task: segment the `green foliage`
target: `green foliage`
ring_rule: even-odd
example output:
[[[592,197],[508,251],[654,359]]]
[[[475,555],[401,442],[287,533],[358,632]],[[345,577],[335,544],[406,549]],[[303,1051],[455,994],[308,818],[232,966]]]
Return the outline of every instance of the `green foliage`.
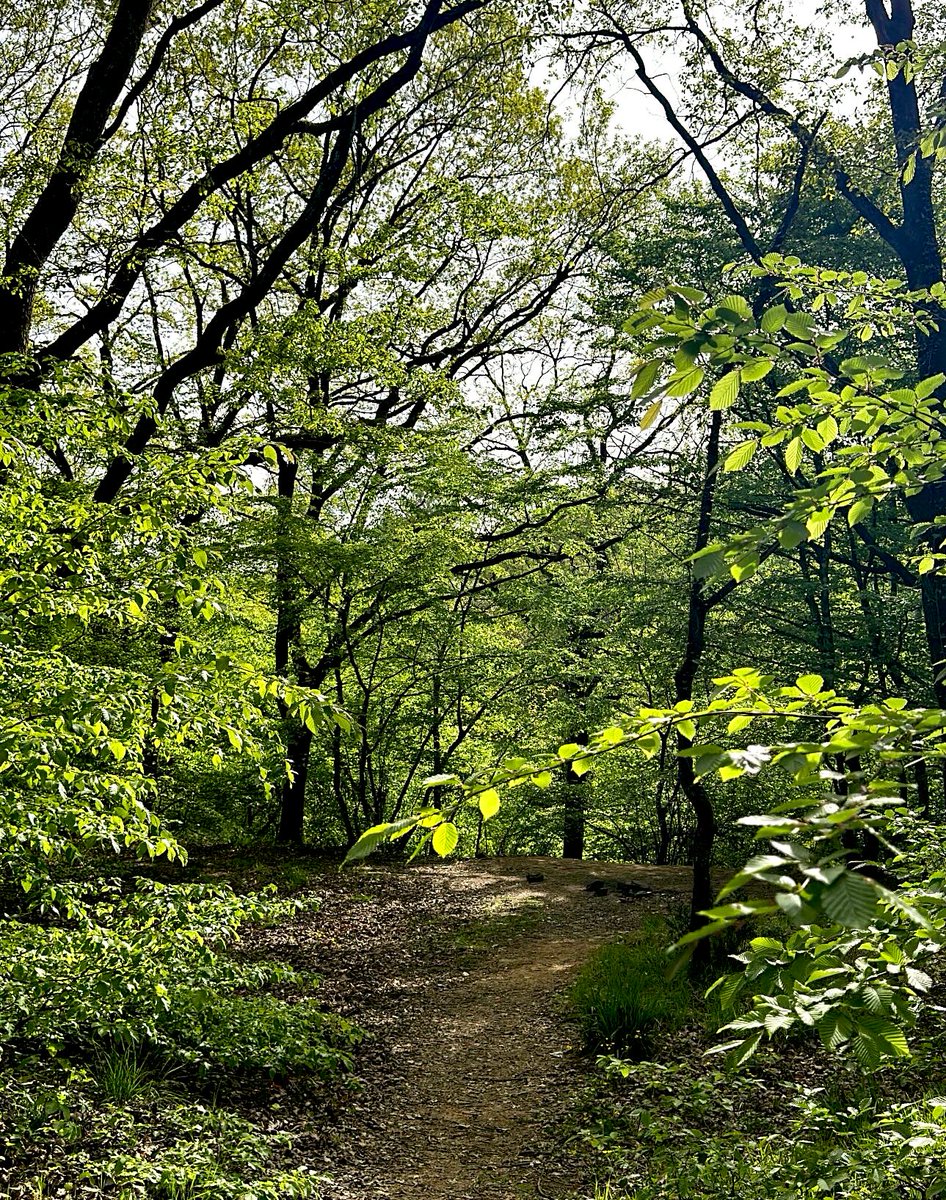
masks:
[[[15,1198],[75,1191],[98,1195],[146,1196],[158,1200],[245,1200],[247,1193],[270,1200],[299,1200],[320,1195],[322,1176],[293,1162],[293,1139],[279,1128],[280,1110],[276,1104],[260,1124],[211,1102],[185,1101],[132,1057],[119,1066],[111,1060],[112,1082],[120,1078],[123,1086],[103,1105],[101,1059],[91,1071],[41,1060],[4,1073],[0,1083],[0,1172]],[[144,1074],[149,1075],[146,1087],[130,1090],[123,1085]]]
[[[262,1071],[274,1077],[285,1077],[291,1074],[309,1073],[328,1078],[351,1068],[353,1050],[361,1040],[361,1031],[343,1018],[323,1012],[315,999],[309,998],[290,1002],[271,995],[221,995],[204,990],[199,994],[192,990],[185,1002],[175,1006],[173,1020],[177,1053],[186,1061],[204,1068],[219,1067],[233,1073]]]
[[[293,1144],[290,1136],[280,1133],[263,1136],[253,1123],[228,1111],[193,1105],[181,1106],[166,1112],[167,1132],[158,1153],[147,1156],[133,1152],[114,1154],[86,1167],[86,1177],[99,1184],[169,1200],[243,1200],[248,1191],[262,1200],[308,1200],[319,1195],[325,1178],[310,1169],[279,1164]]]
[[[662,925],[631,941],[605,945],[594,952],[580,971],[568,993],[569,1003],[574,1012],[586,1044],[593,1049],[606,1048],[621,1052],[644,1053],[659,1035],[677,1029],[690,1015],[693,997],[689,984],[680,974],[671,977],[665,948],[666,932]]]
[[[736,400],[740,381],[759,381],[776,367],[779,380],[773,393],[774,415],[767,420],[734,421],[732,431],[755,435],[732,448],[724,464],[727,472],[746,470],[759,451],[769,458],[783,448],[784,468],[794,477],[804,467],[806,476],[779,517],[701,550],[694,569],[705,576],[728,570],[738,582],[755,572],[773,540],[784,549],[820,540],[840,513],[853,528],[877,505],[899,493],[909,496],[943,475],[946,449],[939,415],[941,375],[910,382],[907,363],[887,348],[902,327],[932,332],[933,312],[945,293],[941,282],[926,290],[909,290],[897,281],[872,278],[864,271],[845,272],[805,266],[796,258],[771,255],[746,273],[752,280],[763,279],[784,301],[769,307],[757,320],[745,302],[739,312],[729,299],[714,304],[697,290],[674,287],[654,290],[626,327],[637,337],[648,339],[642,353],[658,355],[648,362],[667,397],[672,397],[674,347],[683,343],[704,361],[706,370],[726,370],[709,393],[709,408],[729,408]],[[934,553],[916,557],[920,574],[931,570],[937,561]],[[882,340],[882,352],[869,353],[864,346]]]
[[[327,713],[345,717],[316,693],[287,684],[210,645],[205,626],[223,615],[226,588],[211,570],[220,555],[202,546],[185,521],[191,512],[231,515],[245,490],[239,449],[195,455],[154,454],[140,462],[136,489],[119,508],[96,506],[81,478],[67,484],[50,476],[31,444],[50,436],[79,457],[114,449],[136,418],[135,404],[80,365],[60,372],[55,389],[26,396],[21,388],[0,387],[0,505],[5,521],[0,636],[6,690],[0,710],[0,844],[6,887],[0,925],[0,1049],[7,1067],[40,1045],[48,1055],[85,1055],[100,1064],[104,1094],[130,1099],[142,1081],[139,1066],[146,1056],[210,1067],[239,1060],[250,1069],[328,1071],[348,1061],[327,1044],[336,1032],[344,1046],[356,1036],[345,1023],[321,1022],[309,1000],[296,1007],[259,991],[305,981],[282,964],[239,960],[232,951],[242,925],[291,919],[301,906],[264,894],[239,897],[228,887],[112,879],[102,873],[103,857],[184,860],[185,852],[153,806],[160,801],[160,764],[179,747],[211,764],[239,755],[256,766],[258,788],[268,790],[275,706],[316,728]],[[230,1004],[233,1035],[227,1042],[218,1010]]]
[[[242,962],[228,952],[244,922],[289,919],[298,909],[297,902],[277,901],[271,894],[238,898],[229,889],[196,884],[171,886],[141,880],[130,895],[118,881],[60,887],[48,911],[67,919],[51,926],[33,920],[10,918],[2,926],[4,952],[0,983],[0,1034],[4,1043],[16,1045],[40,1040],[53,1048],[68,1043],[93,1047],[104,1038],[126,1047],[147,1045],[173,1056],[183,1051],[174,1029],[189,1027],[193,1012],[209,999],[234,991],[294,980],[294,973],[281,964]]]
[[[739,1200],[812,1200],[827,1196],[845,1200],[899,1200],[902,1196],[920,1200],[945,1194],[940,1158],[946,1145],[945,1107],[940,1100],[899,1102],[873,1098],[863,1089],[843,1094],[763,1075],[749,1076],[712,1072],[689,1064],[629,1063],[616,1058],[600,1060],[611,1083],[595,1121],[579,1135],[597,1155],[599,1173],[608,1180],[606,1194],[612,1200],[676,1200],[680,1197],[733,1198]]]

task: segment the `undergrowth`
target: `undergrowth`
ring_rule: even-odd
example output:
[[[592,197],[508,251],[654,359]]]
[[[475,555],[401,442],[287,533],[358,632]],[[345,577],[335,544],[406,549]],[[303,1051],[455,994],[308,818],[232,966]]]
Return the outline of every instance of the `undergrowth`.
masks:
[[[896,1099],[849,1076],[842,1087],[828,1077],[815,1086],[790,1077],[773,1056],[769,1063],[738,1075],[713,1068],[697,1057],[674,1063],[628,1062],[612,1057],[600,1060],[603,1079],[587,1115],[593,1118],[575,1137],[593,1157],[599,1179],[598,1196],[615,1200],[801,1200],[929,1200],[946,1195],[946,1101],[932,1097],[921,1083],[912,1099]],[[802,1057],[794,1065],[801,1075],[812,1065]]]
[[[318,980],[281,962],[262,960],[237,947],[244,926],[288,922],[312,900],[286,902],[272,891],[241,896],[221,886],[114,880],[72,887],[68,909],[63,903],[45,920],[20,920],[16,929],[18,953],[0,971],[0,1040],[4,1045],[0,1082],[0,1194],[7,1200],[37,1200],[68,1195],[115,1200],[305,1200],[318,1194],[319,1176],[295,1163],[291,1147],[298,1114],[287,1120],[278,1101],[291,1081],[295,1092],[347,1073],[362,1032],[345,1019],[321,1010],[314,994]]]
[[[24,1063],[0,1076],[0,1177],[8,1181],[3,1195],[11,1200],[37,1200],[68,1195],[116,1200],[307,1200],[318,1195],[322,1179],[313,1171],[299,1168],[292,1160],[292,1136],[279,1128],[278,1105],[252,1120],[224,1106],[185,1096],[154,1070],[126,1058],[113,1060],[106,1080],[134,1081],[134,1091],[123,1086],[117,1095],[103,1099],[103,1075],[65,1061]]]
[[[576,978],[569,991],[568,1002],[577,1020],[585,1045],[591,1049],[610,1049],[639,1056],[647,1052],[659,1031],[668,1032],[678,1028],[687,1020],[693,1005],[693,991],[683,975],[671,975],[666,950],[668,938],[666,925],[657,918],[645,922],[640,933],[631,940],[604,945],[593,953]]]
[[[596,1079],[570,1143],[588,1159],[597,1178],[596,1200],[936,1200],[946,1196],[946,1071],[939,1048],[946,1029],[943,1013],[930,1013],[917,1036],[912,1059],[866,1076],[855,1064],[826,1055],[817,1037],[793,1037],[736,1068],[711,1055],[719,1025],[734,1015],[719,1010],[718,989],[705,998],[681,979],[667,979],[666,932],[651,924],[636,941],[601,948],[576,981],[569,996],[588,1046],[598,1050]]]

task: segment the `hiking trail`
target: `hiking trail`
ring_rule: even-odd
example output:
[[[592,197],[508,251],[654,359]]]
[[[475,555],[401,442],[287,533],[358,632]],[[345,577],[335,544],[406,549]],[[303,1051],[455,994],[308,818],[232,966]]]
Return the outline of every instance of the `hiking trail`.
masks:
[[[372,1035],[356,1064],[362,1085],[340,1097],[326,1121],[315,1119],[302,1145],[328,1177],[323,1200],[545,1200],[585,1194],[580,1163],[564,1149],[556,1129],[584,1085],[588,1063],[576,1051],[576,1030],[563,1013],[562,991],[596,946],[638,927],[647,915],[664,915],[688,896],[689,869],[523,857],[414,864],[403,868],[373,862],[342,872],[327,870],[310,884],[323,900],[319,912],[280,934],[279,953],[320,976],[323,1004],[354,1019]],[[603,897],[586,891],[591,879],[633,881],[655,891],[623,901],[614,891]],[[526,874],[542,874],[542,881],[526,882]]]

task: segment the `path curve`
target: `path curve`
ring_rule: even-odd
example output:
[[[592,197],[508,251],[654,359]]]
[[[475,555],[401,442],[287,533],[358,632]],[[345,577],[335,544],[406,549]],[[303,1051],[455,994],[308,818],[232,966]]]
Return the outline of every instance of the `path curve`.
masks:
[[[579,1165],[560,1147],[554,1130],[579,1092],[587,1066],[571,1045],[575,1033],[562,1014],[561,992],[596,945],[637,927],[645,914],[665,913],[687,895],[689,870],[518,857],[397,868],[372,865],[348,873],[325,897],[318,930],[297,946],[294,958],[323,975],[322,993],[327,1005],[352,1014],[374,1037],[361,1068],[365,1087],[341,1103],[331,1119],[338,1131],[331,1144],[312,1143],[318,1166],[330,1175],[324,1200],[521,1200],[585,1194]],[[592,878],[632,880],[660,891],[625,904],[614,894],[596,898],[584,889]],[[543,873],[543,882],[526,883],[525,874]]]

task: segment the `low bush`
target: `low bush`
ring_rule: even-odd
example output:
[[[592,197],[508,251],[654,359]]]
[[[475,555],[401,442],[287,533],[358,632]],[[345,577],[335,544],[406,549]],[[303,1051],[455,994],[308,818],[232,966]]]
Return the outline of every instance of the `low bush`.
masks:
[[[274,891],[240,897],[229,888],[195,884],[167,885],[142,879],[130,893],[118,880],[60,887],[55,906],[0,921],[0,1045],[15,1053],[38,1043],[54,1052],[98,1053],[103,1045],[132,1048],[191,1063],[197,1061],[193,1031],[213,1019],[213,1012],[231,998],[235,1005],[235,1023],[249,1039],[246,1045],[233,1041],[231,1054],[252,1060],[269,1031],[259,1031],[265,1012],[273,1029],[288,1024],[278,1001],[261,999],[255,1023],[240,1013],[236,997],[256,994],[275,985],[311,985],[286,964],[243,960],[233,954],[242,926],[288,920],[298,912],[301,902],[276,899]]]
[[[243,926],[288,921],[304,903],[278,899],[274,889],[241,896],[228,887],[117,880],[58,883],[15,915],[0,920],[0,1195],[20,1200],[65,1194],[138,1200],[303,1200],[318,1193],[319,1178],[292,1162],[291,1136],[269,1105],[261,1122],[253,1105],[246,1114],[240,1094],[249,1078],[254,1096],[273,1094],[251,1075],[326,1079],[348,1068],[362,1032],[343,1018],[322,1012],[312,992],[318,981],[284,963],[261,961],[238,950]],[[227,1093],[241,1113],[206,1099]]]
[[[180,1058],[189,1058],[205,1070],[218,1065],[230,1071],[263,1071],[273,1077],[281,1077],[294,1072],[314,1073],[324,1077],[351,1068],[351,1051],[361,1039],[361,1031],[342,1017],[322,1011],[315,999],[305,998],[292,1002],[266,994],[247,996],[204,997],[200,1003],[192,1002],[179,1010],[180,1024],[176,1036]]]
[[[142,1092],[103,1101],[101,1073],[62,1062],[36,1060],[0,1074],[0,1182],[4,1198],[26,1200],[73,1195],[104,1200],[305,1200],[320,1195],[322,1176],[296,1165],[292,1134],[280,1127],[280,1107],[270,1105],[261,1120],[252,1120],[223,1106],[187,1100],[127,1055],[118,1071],[134,1064],[149,1077]]]

